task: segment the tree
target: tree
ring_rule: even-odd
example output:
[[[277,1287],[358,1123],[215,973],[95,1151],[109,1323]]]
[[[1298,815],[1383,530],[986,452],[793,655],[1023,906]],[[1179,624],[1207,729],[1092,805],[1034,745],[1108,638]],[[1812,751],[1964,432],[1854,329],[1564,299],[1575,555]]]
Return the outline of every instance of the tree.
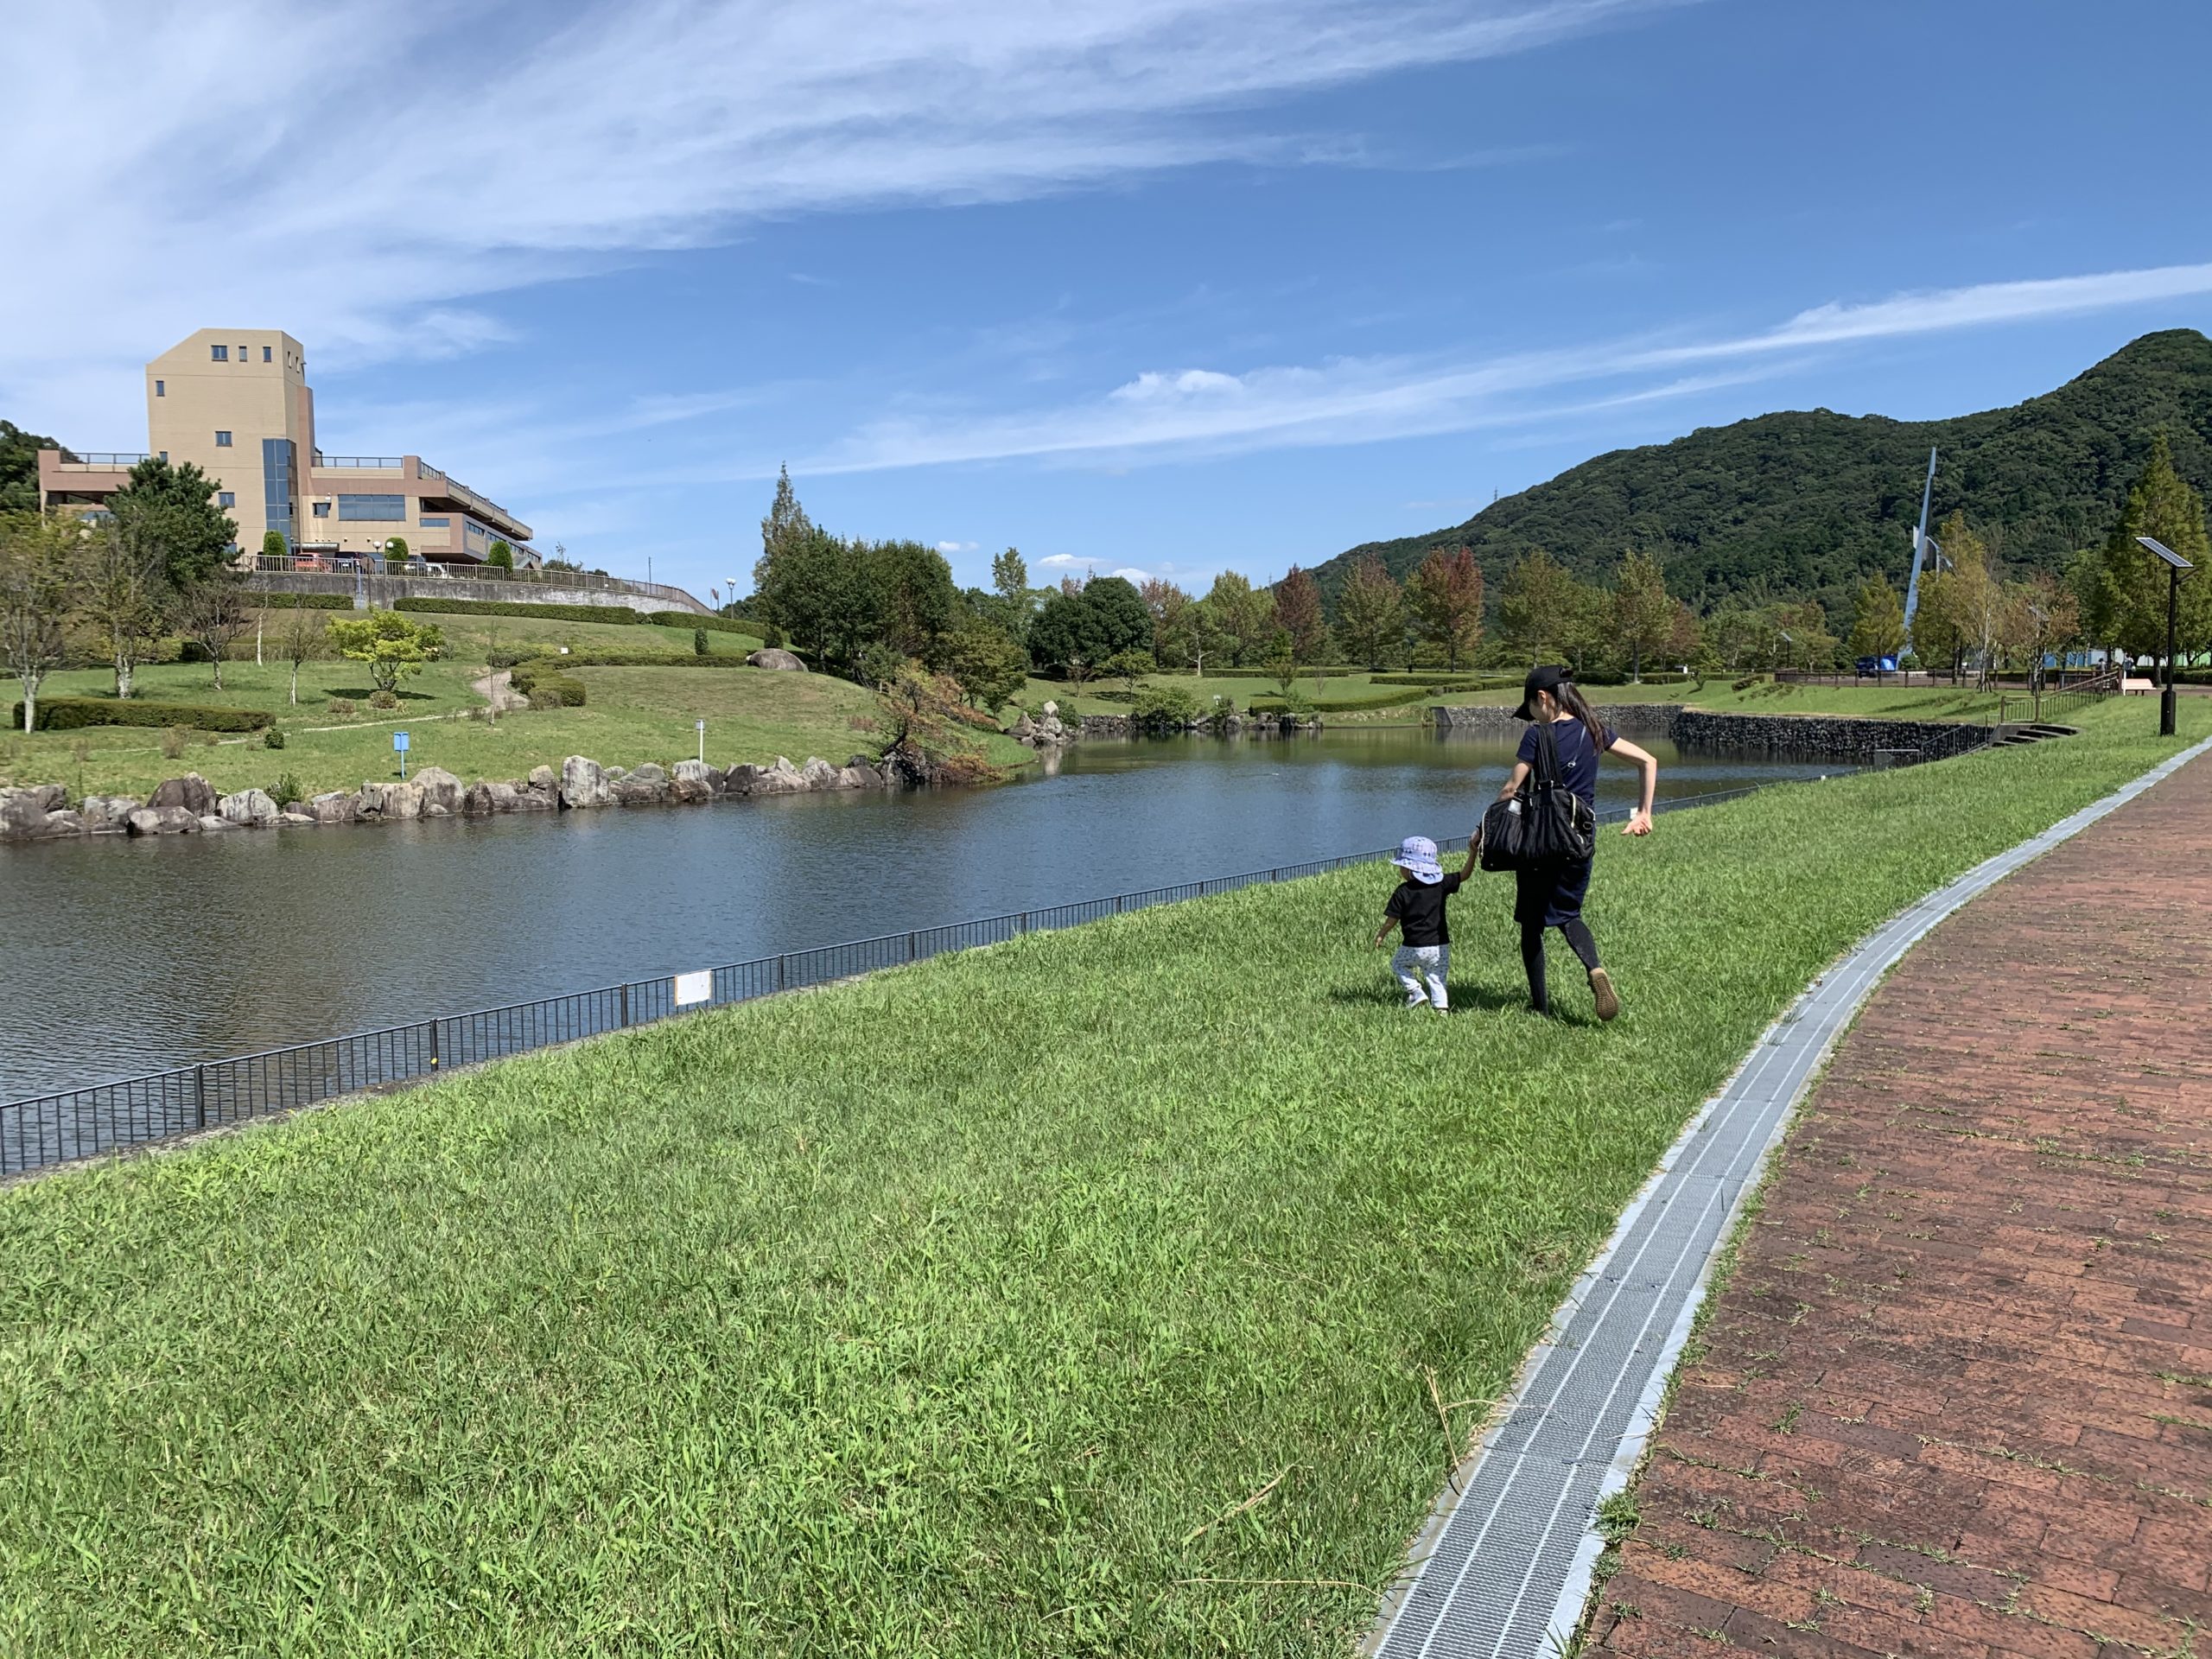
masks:
[[[1904,632],[1902,601],[1886,577],[1878,573],[1861,585],[1850,636],[1850,647],[1855,658],[1874,659],[1878,664],[1885,658],[1895,657],[1904,647]]]
[[[817,531],[798,499],[788,476],[787,467],[781,467],[770,512],[761,522],[763,561],[772,558],[780,549],[795,544],[813,536]]]
[[[1955,684],[1967,643],[1966,585],[1950,570],[1939,570],[1922,575],[1919,590],[1919,601],[1912,622],[1910,642],[1916,658],[1932,676],[1940,667],[1950,673]]]
[[[1190,665],[1198,678],[1203,678],[1205,661],[1230,649],[1227,635],[1220,624],[1217,610],[1210,600],[1194,600],[1175,611],[1164,625],[1157,653],[1161,660]]]
[[[1139,594],[1153,620],[1152,650],[1156,658],[1170,660],[1166,641],[1184,609],[1194,602],[1191,595],[1173,582],[1159,577],[1146,577],[1139,585]]]
[[[1294,563],[1273,591],[1275,627],[1287,637],[1289,654],[1294,663],[1302,665],[1325,661],[1328,648],[1328,629],[1323,615],[1319,588],[1309,574]]]
[[[1675,627],[1674,601],[1667,593],[1659,562],[1647,552],[1632,550],[1623,556],[1609,607],[1610,632],[1628,658],[1631,682],[1640,682],[1643,656],[1661,647]]]
[[[1001,554],[995,556],[992,564],[993,589],[1000,598],[1010,601],[1026,601],[1028,592],[1028,578],[1027,563],[1016,548],[1009,546]]]
[[[935,550],[914,540],[853,544],[877,596],[881,639],[903,656],[918,658],[934,668],[943,665],[939,642],[954,624],[959,610],[958,596],[947,561]]]
[[[41,449],[59,450],[65,459],[76,459],[55,440],[24,430],[0,418],[0,513],[21,512],[35,512],[41,507],[37,455]]]
[[[176,467],[158,455],[133,465],[126,486],[110,498],[109,509],[124,539],[147,551],[157,551],[162,560],[161,578],[173,589],[182,591],[225,564],[236,549],[236,524],[214,505],[219,483],[192,462]]]
[[[1058,666],[1078,684],[1088,673],[1120,653],[1149,645],[1153,621],[1135,588],[1122,577],[1105,577],[1091,580],[1073,594],[1061,592],[1049,596],[1030,627],[1030,652],[1040,664]]]
[[[1114,654],[1100,664],[1100,671],[1106,675],[1122,677],[1126,690],[1135,693],[1139,679],[1157,671],[1157,662],[1150,652],[1139,649],[1128,649]]]
[[[1664,645],[1667,660],[1679,664],[1686,669],[1699,660],[1702,651],[1702,630],[1698,614],[1684,601],[1677,599],[1672,601],[1673,616]]]
[[[754,613],[799,643],[823,667],[842,671],[855,666],[867,646],[881,638],[882,598],[873,563],[858,547],[810,524],[803,533],[785,537],[755,566]]]
[[[289,547],[283,532],[274,530],[264,531],[260,552],[264,557],[283,561],[289,556]]]
[[[1402,642],[1405,632],[1405,596],[1379,558],[1370,555],[1358,561],[1338,600],[1338,633],[1348,658],[1373,670],[1381,669],[1390,652]]]
[[[1255,590],[1247,578],[1231,570],[1217,575],[1206,596],[1233,664],[1240,666],[1259,662],[1271,643],[1275,626],[1272,602],[1266,592]]]
[[[2104,549],[2098,615],[2106,639],[2134,656],[2163,656],[2165,645],[2169,568],[2135,539],[2149,535],[2203,571],[2212,561],[2212,544],[2208,544],[2202,497],[2176,472],[2167,435],[2157,434],[2150,454]],[[2196,612],[2212,607],[2205,591],[2208,578],[2201,575],[2182,583],[2184,638],[2201,638],[2205,626]]]
[[[486,563],[487,566],[511,571],[516,567],[512,546],[505,538],[495,538],[490,543],[486,551]]]
[[[395,694],[399,679],[419,672],[424,664],[435,659],[444,646],[442,634],[435,626],[415,623],[400,612],[372,610],[359,620],[334,618],[327,623],[328,638],[342,657],[367,664],[376,690]]]
[[[1029,664],[1027,652],[1007,636],[987,626],[973,622],[950,635],[946,651],[946,672],[957,683],[969,704],[988,711],[996,711],[1014,699],[1027,680]]]
[[[1408,582],[1405,597],[1419,637],[1443,652],[1448,667],[1456,671],[1463,656],[1471,654],[1481,637],[1484,595],[1482,573],[1471,551],[1464,547],[1448,551],[1440,548],[1433,550]]]
[[[1586,592],[1566,569],[1540,548],[1518,562],[1508,573],[1501,587],[1498,615],[1500,632],[1508,645],[1534,666],[1548,652],[1569,656],[1581,641]]]
[[[166,563],[162,549],[145,536],[127,536],[118,524],[93,531],[86,541],[79,613],[99,631],[104,650],[114,669],[116,697],[127,700],[133,694],[135,671],[162,630],[171,592],[166,580]]]
[[[177,626],[183,636],[207,652],[213,667],[214,690],[222,690],[222,665],[232,645],[241,637],[249,625],[242,579],[234,573],[220,570],[191,584],[179,596],[175,613]]]
[[[296,706],[299,702],[298,685],[301,669],[305,663],[320,656],[326,641],[322,614],[308,608],[304,603],[296,601],[287,611],[278,642],[279,649],[290,666],[289,702]]]
[[[0,661],[18,681],[22,690],[24,732],[35,730],[38,692],[45,677],[66,659],[65,623],[74,594],[79,529],[75,522],[42,519],[35,512],[0,512]]]

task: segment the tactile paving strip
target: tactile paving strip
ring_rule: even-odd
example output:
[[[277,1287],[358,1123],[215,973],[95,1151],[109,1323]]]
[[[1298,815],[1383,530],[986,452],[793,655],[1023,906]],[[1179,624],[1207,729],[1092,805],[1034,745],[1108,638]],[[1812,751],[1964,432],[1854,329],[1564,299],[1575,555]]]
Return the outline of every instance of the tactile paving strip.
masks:
[[[1860,942],[1769,1027],[1736,1075],[1688,1125],[1554,1318],[1551,1334],[1531,1357],[1517,1392],[1438,1508],[1369,1646],[1377,1659],[1534,1659],[1567,1651],[1603,1543],[1590,1526],[1599,1503],[1628,1483],[1653,1428],[1663,1389],[1701,1298],[1712,1262],[1801,1095],[1872,988],[1915,942],[1973,896],[2072,836],[2212,748],[2210,741],[2198,744],[1914,904]]]

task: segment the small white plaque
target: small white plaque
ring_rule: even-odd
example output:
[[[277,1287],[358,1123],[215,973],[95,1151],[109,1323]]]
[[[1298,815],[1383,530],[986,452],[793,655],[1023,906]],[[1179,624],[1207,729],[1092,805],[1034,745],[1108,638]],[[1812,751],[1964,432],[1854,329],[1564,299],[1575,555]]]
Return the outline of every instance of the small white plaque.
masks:
[[[678,1007],[711,1001],[713,993],[712,983],[712,970],[699,970],[695,972],[678,975],[674,978],[674,1002]]]

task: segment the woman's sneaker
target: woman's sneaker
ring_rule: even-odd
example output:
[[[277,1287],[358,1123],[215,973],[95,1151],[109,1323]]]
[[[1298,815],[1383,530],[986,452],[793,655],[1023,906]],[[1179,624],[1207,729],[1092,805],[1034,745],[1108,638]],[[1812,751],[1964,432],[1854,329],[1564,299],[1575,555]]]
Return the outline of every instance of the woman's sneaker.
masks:
[[[1600,968],[1591,970],[1589,979],[1595,1002],[1595,1011],[1600,1020],[1609,1021],[1616,1018],[1620,1010],[1619,1001],[1606,970]]]

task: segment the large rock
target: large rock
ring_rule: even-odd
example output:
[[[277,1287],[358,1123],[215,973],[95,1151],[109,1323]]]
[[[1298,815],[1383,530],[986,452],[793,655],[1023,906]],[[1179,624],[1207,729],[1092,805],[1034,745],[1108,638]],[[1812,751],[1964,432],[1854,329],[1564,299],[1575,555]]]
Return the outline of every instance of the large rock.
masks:
[[[432,766],[421,769],[413,780],[422,791],[423,815],[428,816],[446,816],[460,811],[464,786],[457,776],[441,767]]]
[[[126,821],[127,830],[133,836],[169,835],[196,832],[201,828],[200,817],[183,807],[156,808],[149,806],[130,813]]]
[[[670,795],[669,774],[658,765],[648,763],[616,777],[612,785],[617,800],[623,805],[658,804],[664,802]]]
[[[527,777],[527,786],[531,789],[550,791],[555,790],[558,782],[558,776],[550,766],[541,765],[531,769]]]
[[[0,839],[27,840],[39,838],[47,834],[50,814],[41,803],[38,791],[9,791],[4,798],[0,799]]]
[[[147,805],[157,810],[170,808],[181,808],[194,814],[195,817],[212,814],[216,810],[218,796],[206,779],[195,772],[161,783],[148,799]]]
[[[217,814],[202,815],[198,821],[198,826],[204,832],[219,832],[234,831],[245,827]]]
[[[763,769],[749,764],[739,763],[728,767],[724,775],[724,791],[728,796],[749,796],[756,791]]]
[[[319,822],[312,814],[295,808],[287,808],[280,814],[279,823],[281,827],[313,827]]]
[[[1037,729],[1036,723],[1024,712],[1017,719],[1011,727],[1007,728],[1007,734],[1019,741],[1026,741],[1034,738]]]
[[[358,796],[344,791],[331,791],[315,795],[307,804],[307,810],[317,823],[328,825],[354,822],[358,805]]]
[[[43,838],[57,838],[79,836],[86,833],[86,825],[79,813],[65,809],[48,815],[41,832]]]
[[[772,767],[754,769],[752,792],[758,794],[776,795],[804,791],[808,786],[805,776],[785,757],[779,756]]]
[[[512,799],[507,810],[526,811],[556,810],[559,804],[556,791],[550,789],[540,789],[522,780],[505,786],[512,791]]]
[[[418,784],[412,780],[405,782],[365,782],[358,798],[358,817],[391,821],[413,820],[422,816],[423,793]]]
[[[806,665],[799,658],[788,651],[778,648],[765,648],[750,654],[747,659],[749,665],[771,671],[806,672]]]
[[[218,804],[218,815],[228,823],[243,827],[264,827],[274,823],[281,812],[271,797],[260,788],[251,788],[221,798]]]
[[[613,804],[614,798],[604,768],[588,757],[572,755],[564,760],[561,771],[559,798],[563,807],[578,810]]]
[[[65,785],[57,783],[29,786],[22,792],[28,794],[40,808],[49,813],[58,813],[67,806],[67,792]]]
[[[848,766],[840,772],[838,787],[850,789],[862,789],[881,786],[882,779],[872,767],[865,766]]]
[[[712,800],[718,792],[721,774],[698,760],[684,760],[676,763],[669,787],[671,799],[683,804],[702,804]]]
[[[124,833],[130,815],[138,809],[140,804],[136,798],[126,796],[88,796],[82,804],[81,810],[88,830],[92,833]]]
[[[805,787],[816,791],[836,789],[842,785],[841,770],[817,756],[810,756],[802,772]]]

